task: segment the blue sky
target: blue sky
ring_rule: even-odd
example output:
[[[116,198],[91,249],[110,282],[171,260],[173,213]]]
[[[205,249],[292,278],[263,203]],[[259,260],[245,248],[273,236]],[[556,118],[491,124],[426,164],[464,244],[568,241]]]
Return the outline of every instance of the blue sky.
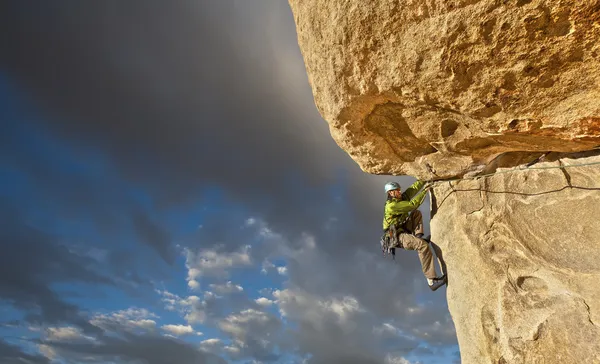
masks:
[[[432,294],[427,288],[415,253],[402,252],[395,262],[381,258],[378,244],[384,198],[383,184],[392,177],[367,175],[334,143],[314,104],[295,37],[294,22],[287,4],[268,0],[252,6],[243,2],[165,4],[160,2],[100,3],[86,7],[62,1],[33,5],[14,1],[0,15],[9,30],[9,41],[0,58],[0,122],[2,126],[0,168],[3,257],[0,261],[0,359],[11,364],[25,358],[34,363],[269,363],[331,363],[335,362],[412,363],[458,363],[456,336],[445,301],[445,287]],[[405,186],[415,181],[409,177],[394,177]],[[427,203],[421,209],[428,221]]]

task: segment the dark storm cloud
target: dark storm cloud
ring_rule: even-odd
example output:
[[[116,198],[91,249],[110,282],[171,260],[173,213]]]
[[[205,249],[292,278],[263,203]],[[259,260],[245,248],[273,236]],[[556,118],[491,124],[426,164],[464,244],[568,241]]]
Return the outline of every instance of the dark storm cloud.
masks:
[[[55,324],[67,322],[77,325],[90,332],[100,332],[97,328],[87,322],[76,306],[63,300],[50,286],[55,283],[78,282],[100,285],[113,285],[113,280],[90,269],[91,260],[73,253],[64,246],[60,245],[57,238],[44,233],[22,224],[17,210],[8,208],[6,203],[2,203],[0,210],[0,219],[3,223],[3,227],[0,231],[0,240],[2,247],[0,258],[0,298],[25,312],[27,321],[34,323],[44,323]]]
[[[287,192],[303,183],[320,183],[334,175],[325,162],[332,159],[326,153],[337,154],[336,158],[348,158],[331,143],[327,128],[314,109],[309,113],[297,109],[299,92],[285,92],[286,89],[307,88],[306,77],[289,78],[295,72],[285,57],[299,54],[294,44],[283,43],[294,39],[293,23],[282,29],[268,23],[292,18],[287,4],[279,1],[248,3],[201,2],[185,1],[167,3],[155,1],[82,3],[61,1],[48,3],[9,2],[3,4],[1,19],[8,32],[8,42],[3,44],[1,61],[4,68],[48,114],[51,130],[75,143],[96,146],[109,153],[123,175],[152,189],[152,196],[164,204],[186,201],[204,186],[215,184],[226,189],[231,196],[246,202],[285,194],[292,204],[302,202],[301,198]],[[319,213],[306,214],[307,207],[291,210],[276,204],[268,213],[284,223],[289,214],[301,214],[307,222],[318,220]]]
[[[100,340],[77,343],[69,342],[41,342],[70,362],[77,363],[96,363],[100,361],[107,361],[119,363],[136,363],[159,364],[170,363],[193,364],[226,364],[225,360],[215,355],[201,351],[189,344],[176,339],[150,334],[138,334],[123,332],[118,332],[119,336],[103,336]]]
[[[74,1],[36,2],[3,2],[0,16],[8,37],[0,50],[0,64],[9,75],[46,114],[47,128],[73,145],[99,149],[107,154],[124,177],[147,190],[158,206],[193,203],[206,187],[217,186],[225,191],[225,196],[242,205],[250,206],[281,230],[293,235],[307,229],[317,231],[337,208],[331,206],[330,191],[322,187],[339,182],[340,171],[350,183],[348,191],[355,219],[373,230],[342,231],[346,246],[361,245],[379,229],[382,198],[381,177],[364,175],[353,161],[332,140],[327,125],[316,111],[298,47],[292,15],[287,3],[279,1],[245,2],[182,1],[176,2],[144,1],[83,3]],[[149,238],[150,230],[143,229],[145,240],[170,262],[165,238]],[[103,203],[86,204],[94,210]]]
[[[0,339],[0,362],[4,364],[20,364],[24,363],[37,364],[49,364],[50,360],[43,356],[36,354],[30,354],[23,352],[21,348],[17,346],[8,343]]]
[[[159,254],[164,260],[170,264],[174,264],[175,254],[171,247],[169,234],[162,228],[150,219],[147,214],[146,214],[141,211],[138,211],[133,214],[133,224],[136,231],[142,240],[148,244],[159,253]]]

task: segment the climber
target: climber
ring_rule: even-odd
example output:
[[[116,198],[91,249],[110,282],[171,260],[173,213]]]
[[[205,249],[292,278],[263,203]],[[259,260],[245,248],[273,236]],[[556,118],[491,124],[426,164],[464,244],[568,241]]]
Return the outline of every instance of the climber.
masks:
[[[384,253],[390,253],[395,255],[395,247],[402,248],[406,250],[417,250],[422,267],[423,272],[428,282],[429,288],[434,291],[447,283],[445,273],[439,278],[436,272],[432,253],[427,240],[423,239],[423,218],[421,212],[417,209],[422,203],[431,185],[422,181],[416,181],[403,194],[400,185],[396,182],[390,182],[386,183],[385,188],[387,195],[387,199],[385,204],[383,224],[384,235],[381,242]]]

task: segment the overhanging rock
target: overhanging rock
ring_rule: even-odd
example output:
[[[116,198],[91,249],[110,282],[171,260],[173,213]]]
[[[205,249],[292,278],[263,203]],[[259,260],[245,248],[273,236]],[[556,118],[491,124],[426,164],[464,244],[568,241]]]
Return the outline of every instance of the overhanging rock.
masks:
[[[514,165],[536,158],[540,152],[552,151],[568,153],[592,149],[600,145],[600,2],[596,0],[547,1],[523,0],[405,0],[350,1],[290,0],[298,32],[298,39],[317,106],[324,119],[328,121],[333,138],[367,172],[377,174],[408,174],[424,179],[448,178],[483,168],[500,155],[509,155],[508,163]]]

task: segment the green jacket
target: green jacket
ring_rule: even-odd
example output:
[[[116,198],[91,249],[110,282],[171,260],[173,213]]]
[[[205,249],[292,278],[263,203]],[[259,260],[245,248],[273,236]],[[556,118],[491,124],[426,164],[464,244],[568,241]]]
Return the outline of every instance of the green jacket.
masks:
[[[425,184],[425,182],[417,180],[414,184],[409,187],[406,191],[401,194],[401,199],[388,199],[385,204],[384,212],[383,227],[384,231],[388,229],[390,225],[395,224],[399,221],[405,221],[410,212],[417,209],[423,202],[428,190],[426,189],[417,194],[417,193]]]

